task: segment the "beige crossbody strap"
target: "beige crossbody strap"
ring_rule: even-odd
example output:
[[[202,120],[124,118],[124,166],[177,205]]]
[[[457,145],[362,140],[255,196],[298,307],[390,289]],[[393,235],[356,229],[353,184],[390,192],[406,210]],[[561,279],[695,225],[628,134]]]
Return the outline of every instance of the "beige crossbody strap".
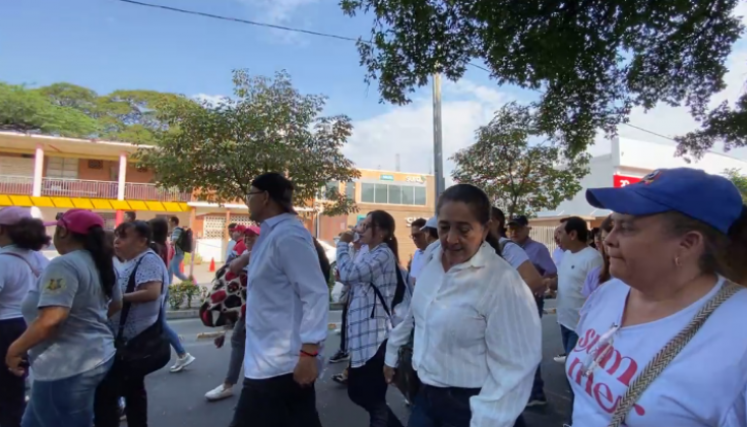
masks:
[[[639,376],[635,378],[620,401],[607,427],[620,427],[629,411],[649,385],[662,373],[667,366],[680,352],[696,334],[711,314],[722,304],[743,288],[728,280],[717,294],[708,301],[694,317],[689,324],[659,351],[645,367]]]

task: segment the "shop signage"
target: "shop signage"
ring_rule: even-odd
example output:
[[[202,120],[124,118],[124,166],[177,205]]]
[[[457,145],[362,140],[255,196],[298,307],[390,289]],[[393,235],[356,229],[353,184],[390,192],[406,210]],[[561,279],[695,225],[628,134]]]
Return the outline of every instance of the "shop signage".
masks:
[[[387,181],[394,181],[394,176],[390,174],[381,174],[380,176],[380,180]]]
[[[613,175],[613,186],[616,188],[620,188],[641,181],[641,178],[621,175]]]
[[[425,183],[425,177],[421,176],[407,176],[405,180],[406,182],[419,183]]]

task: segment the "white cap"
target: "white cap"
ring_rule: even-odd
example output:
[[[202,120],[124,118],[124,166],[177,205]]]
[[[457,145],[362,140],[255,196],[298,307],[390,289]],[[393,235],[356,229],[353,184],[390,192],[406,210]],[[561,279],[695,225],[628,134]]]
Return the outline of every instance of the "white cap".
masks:
[[[421,231],[424,231],[424,229],[429,228],[437,229],[438,227],[438,223],[437,218],[438,217],[434,216],[427,220],[425,226],[421,227]]]

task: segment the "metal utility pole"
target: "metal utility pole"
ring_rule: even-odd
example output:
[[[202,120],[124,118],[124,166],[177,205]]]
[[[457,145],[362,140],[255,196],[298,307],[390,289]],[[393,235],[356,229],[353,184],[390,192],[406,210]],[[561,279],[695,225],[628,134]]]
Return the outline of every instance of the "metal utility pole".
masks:
[[[433,124],[434,150],[434,164],[435,186],[435,197],[438,198],[445,189],[445,183],[443,173],[442,133],[441,106],[441,77],[440,73],[433,73]]]

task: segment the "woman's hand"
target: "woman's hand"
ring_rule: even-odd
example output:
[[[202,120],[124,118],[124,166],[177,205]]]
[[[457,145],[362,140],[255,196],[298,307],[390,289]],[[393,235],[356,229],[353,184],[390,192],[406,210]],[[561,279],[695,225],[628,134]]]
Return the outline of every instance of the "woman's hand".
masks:
[[[224,345],[225,339],[225,334],[218,336],[214,341],[216,348],[220,349]]]
[[[391,384],[393,382],[395,374],[395,368],[391,367],[387,365],[384,365],[383,370],[384,377],[387,384]]]
[[[345,243],[350,243],[353,241],[354,237],[354,232],[352,231],[346,231],[340,235],[340,241],[344,242]]]
[[[14,351],[12,344],[8,350],[5,361],[8,368],[10,372],[19,377],[23,376],[26,372],[26,362],[23,356]]]

